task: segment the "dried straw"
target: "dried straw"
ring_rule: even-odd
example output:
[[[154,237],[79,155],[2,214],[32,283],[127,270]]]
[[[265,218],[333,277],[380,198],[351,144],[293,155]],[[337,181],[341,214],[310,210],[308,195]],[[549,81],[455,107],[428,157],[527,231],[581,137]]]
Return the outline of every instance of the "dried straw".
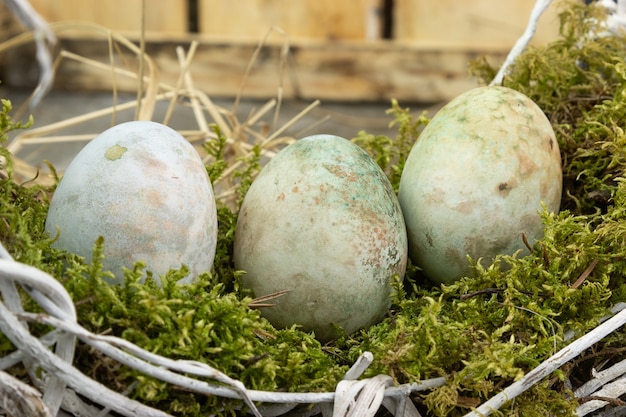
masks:
[[[256,146],[264,158],[271,159],[279,149],[294,141],[294,137],[284,136],[285,132],[320,104],[318,100],[314,102],[282,126],[276,126],[282,99],[282,84],[289,53],[289,43],[285,33],[274,27],[259,44],[247,68],[239,93],[234,102],[233,108],[229,110],[216,105],[208,95],[194,86],[192,74],[188,71],[199,42],[193,41],[187,51],[180,47],[175,50],[180,66],[180,74],[174,86],[159,81],[154,61],[145,52],[145,45],[138,46],[123,35],[98,25],[80,22],[60,22],[49,25],[57,38],[77,30],[88,36],[105,37],[109,46],[109,63],[102,63],[63,49],[58,52],[54,60],[54,71],[58,69],[64,60],[70,60],[97,70],[101,70],[104,77],[110,77],[112,82],[113,105],[108,107],[22,132],[7,146],[14,156],[26,146],[62,146],[67,143],[83,141],[87,142],[100,133],[73,135],[56,134],[60,131],[106,116],[111,116],[111,124],[115,123],[117,113],[124,110],[135,109],[135,119],[140,120],[154,120],[154,108],[158,102],[165,101],[169,104],[162,123],[169,123],[176,107],[189,105],[197,124],[197,130],[187,130],[180,133],[193,143],[201,154],[205,163],[211,163],[211,157],[204,152],[201,144],[216,139],[209,127],[211,123],[217,125],[226,138],[225,158],[229,167],[222,177],[214,186],[217,195],[224,203],[232,205],[236,198],[236,185],[231,179],[231,174],[242,166],[241,160],[249,157]],[[284,36],[285,41],[281,49],[280,78],[276,98],[270,100],[243,120],[239,120],[236,113],[245,89],[246,79],[270,34],[276,32]],[[118,104],[117,93],[117,81],[120,76],[137,80],[139,92],[135,100]],[[54,180],[46,175],[38,175],[35,168],[16,157],[15,170],[18,177],[24,180],[36,178],[35,182],[48,185]],[[33,34],[24,33],[0,44],[0,52],[33,42]],[[115,62],[126,62],[129,54],[139,59],[139,68],[134,68],[129,64],[121,66]],[[272,129],[268,130],[262,119],[273,109]],[[18,118],[26,107],[28,99],[14,117]]]

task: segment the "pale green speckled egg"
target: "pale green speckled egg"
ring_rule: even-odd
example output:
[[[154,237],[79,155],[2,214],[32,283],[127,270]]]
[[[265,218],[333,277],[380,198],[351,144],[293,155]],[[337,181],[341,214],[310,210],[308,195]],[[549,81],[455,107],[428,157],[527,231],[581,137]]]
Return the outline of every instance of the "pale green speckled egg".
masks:
[[[246,195],[239,214],[235,235],[234,260],[236,268],[246,271],[242,282],[258,297],[285,290],[290,292],[272,301],[276,306],[261,309],[263,315],[279,328],[300,325],[305,331],[314,331],[317,338],[326,341],[336,336],[334,324],[349,333],[373,324],[382,319],[390,305],[391,280],[394,275],[404,276],[408,257],[405,225],[397,198],[386,176],[368,154],[350,141],[333,135],[318,135],[302,139],[284,148],[263,168]]]
[[[543,236],[544,227],[540,215],[543,203],[549,212],[559,212],[562,188],[562,169],[559,147],[550,123],[540,108],[525,95],[506,87],[479,87],[471,90],[457,97],[439,111],[425,128],[410,153],[403,171],[398,195],[407,227],[411,260],[422,269],[426,276],[436,282],[449,283],[464,276],[471,276],[468,255],[475,260],[482,258],[483,265],[488,266],[497,254],[513,254],[518,251],[528,252],[522,238],[523,233],[531,244]]]
[[[191,272],[182,282],[189,282],[202,273],[212,268],[217,243],[217,212],[212,188],[204,165],[198,153],[189,142],[173,129],[158,123],[146,121],[134,121],[117,125],[105,131],[86,145],[76,156],[67,168],[52,198],[46,221],[46,230],[53,236],[59,234],[54,246],[90,259],[94,243],[99,236],[104,237],[104,267],[115,274],[117,284],[123,280],[122,267],[131,268],[136,261],[144,261],[157,279],[159,275],[185,264]]]

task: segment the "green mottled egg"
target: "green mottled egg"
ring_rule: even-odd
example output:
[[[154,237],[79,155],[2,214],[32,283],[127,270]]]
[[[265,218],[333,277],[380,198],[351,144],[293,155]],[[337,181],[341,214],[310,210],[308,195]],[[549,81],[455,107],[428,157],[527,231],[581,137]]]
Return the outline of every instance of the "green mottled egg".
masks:
[[[200,156],[189,142],[174,130],[162,124],[146,121],[134,121],[117,125],[107,130],[91,141],[78,153],[67,168],[52,198],[45,227],[52,236],[59,234],[54,246],[90,259],[93,245],[99,236],[104,237],[104,267],[115,274],[117,283],[124,281],[122,267],[131,268],[136,261],[144,261],[155,276],[186,264],[191,274],[181,282],[189,282],[202,273],[212,268],[217,243],[217,212],[211,184]]]
[[[525,95],[506,87],[479,87],[471,90],[457,97],[439,111],[425,128],[408,156],[401,179],[398,195],[407,227],[411,260],[422,269],[425,275],[435,282],[448,283],[471,273],[467,256],[488,263],[498,254],[513,254],[518,251],[527,251],[522,239],[523,233],[531,244],[542,236],[544,227],[540,215],[544,205],[549,212],[559,212],[562,187],[562,171],[559,147],[550,123],[540,108]]]
[[[283,328],[297,324],[307,331],[313,331],[319,340],[329,340],[336,336],[334,324],[349,333],[377,322],[383,317],[390,304],[391,280],[394,275],[404,276],[407,262],[407,243],[405,226],[397,198],[386,176],[367,153],[348,140],[333,135],[318,135],[302,139],[281,150],[262,170],[251,186],[243,202],[236,227],[234,250],[235,268],[246,271],[242,283],[258,297],[286,290],[286,294],[272,301],[275,305],[261,311],[276,327]]]

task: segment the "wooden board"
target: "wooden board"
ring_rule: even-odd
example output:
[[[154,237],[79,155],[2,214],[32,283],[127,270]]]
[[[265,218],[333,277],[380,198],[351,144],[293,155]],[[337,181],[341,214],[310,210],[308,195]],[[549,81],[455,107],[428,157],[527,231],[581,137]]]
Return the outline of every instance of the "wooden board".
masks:
[[[449,99],[477,85],[467,74],[467,66],[470,61],[482,56],[489,56],[494,62],[501,61],[508,51],[503,49],[426,48],[382,41],[372,42],[301,42],[292,42],[291,50],[282,84],[284,96],[290,98],[348,101],[387,101],[394,98],[407,102],[435,102]],[[239,41],[202,37],[190,68],[195,86],[212,96],[234,96],[239,92],[245,72],[257,46],[256,42]],[[280,85],[281,43],[273,42],[263,48],[246,82],[244,96],[250,98],[275,98]],[[56,87],[83,90],[110,90],[113,84],[110,70],[100,69],[65,59],[60,66],[56,80]],[[160,80],[174,86],[181,71],[175,52],[177,46],[188,47],[190,41],[168,39],[147,41],[147,51],[158,68]],[[108,52],[106,40],[66,38],[62,40],[64,48],[80,55],[108,63]],[[115,81],[118,89],[136,91],[137,81],[118,76]],[[132,66],[137,63],[129,56],[123,60]]]
[[[394,0],[394,15],[393,19],[394,39],[418,43],[464,45],[494,45],[511,47],[521,35],[526,28],[535,0],[462,0],[443,0],[431,1],[409,0]],[[542,16],[537,32],[533,38],[533,44],[544,44],[556,38],[559,30],[558,9],[558,2],[553,2]]]
[[[534,2],[530,0],[499,2],[495,0],[470,0],[455,3],[451,0],[394,0],[394,17],[392,25],[396,39],[389,41],[377,39],[380,33],[382,0],[197,0],[201,35],[187,34],[188,0],[146,0],[147,51],[154,60],[162,81],[175,85],[180,69],[175,50],[178,46],[188,47],[193,38],[201,42],[190,69],[196,86],[214,96],[234,96],[239,92],[245,71],[259,42],[272,25],[281,26],[289,35],[291,51],[282,84],[285,97],[345,101],[386,101],[393,98],[405,101],[422,102],[445,101],[477,85],[467,74],[468,62],[481,56],[489,56],[494,64],[499,64],[524,29]],[[50,21],[74,19],[93,22],[130,35],[137,42],[142,0],[32,0],[33,5]],[[272,35],[263,49],[246,82],[245,95],[252,98],[275,97],[280,86],[279,71],[285,36]],[[136,91],[137,82],[123,77],[111,78],[111,71],[98,69],[65,58],[58,72],[56,87],[83,90],[110,90],[115,83],[121,90]],[[102,32],[79,34],[68,32],[61,36],[60,46],[74,53],[106,63],[109,59],[108,42]],[[33,72],[32,57],[14,57],[7,61],[5,80],[20,79]],[[556,9],[552,5],[543,21],[534,43],[543,43],[556,36]],[[133,54],[118,60],[137,68]]]
[[[200,33],[215,36],[227,36],[232,38],[257,39],[265,35],[272,26],[279,27],[293,39],[338,40],[372,40],[381,38],[383,15],[383,0],[197,0],[197,22]],[[531,0],[436,0],[393,0],[391,22],[393,40],[427,43],[474,45],[512,45],[523,32],[535,1]],[[47,21],[78,20],[99,24],[114,30],[136,32],[140,29],[142,0],[30,0],[33,6]],[[190,8],[190,0],[145,0],[146,31],[152,32],[181,34],[188,32]],[[549,6],[533,42],[540,44],[553,39],[558,32],[557,4]]]
[[[0,1],[0,43],[16,35],[24,30],[23,26],[15,19],[8,8],[4,2]]]
[[[50,22],[76,20],[99,24],[112,30],[139,33],[141,26],[142,13],[141,8],[142,0],[29,0],[32,6],[41,14],[43,18]],[[178,34],[187,33],[188,9],[188,0],[146,0],[146,9],[145,13],[146,31],[152,32]]]
[[[293,39],[346,40],[365,40],[379,37],[380,0],[221,0],[198,0],[200,33],[214,35],[258,39],[265,35],[272,26],[279,27]]]

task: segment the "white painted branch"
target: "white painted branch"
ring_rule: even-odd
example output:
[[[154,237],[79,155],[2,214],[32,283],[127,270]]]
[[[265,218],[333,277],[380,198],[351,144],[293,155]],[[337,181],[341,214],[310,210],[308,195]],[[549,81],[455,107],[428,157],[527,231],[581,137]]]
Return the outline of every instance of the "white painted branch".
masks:
[[[24,360],[26,356],[21,350],[16,350],[0,358],[0,370],[4,371],[5,370],[15,365]],[[39,339],[44,346],[50,346],[55,343],[60,332],[60,330],[55,329],[48,333],[43,336]]]
[[[392,377],[385,375],[377,375],[375,377],[363,380],[343,380],[339,382],[337,386],[333,412],[333,417],[374,417],[381,406],[384,396],[385,388],[393,384]]]
[[[56,37],[46,22],[36,11],[27,0],[5,0],[5,3],[16,17],[28,28],[33,31],[36,45],[36,53],[40,71],[40,79],[38,85],[35,90],[31,102],[31,106],[36,106],[41,100],[52,86],[54,78],[54,73],[51,54],[47,44],[52,45],[56,43]]]
[[[623,310],[605,322],[570,344],[532,370],[521,379],[512,384],[503,391],[481,405],[473,411],[465,415],[465,417],[486,417],[499,408],[508,401],[512,400],[539,382],[544,378],[594,344],[626,323],[626,310]]]
[[[76,314],[75,307],[71,298],[63,286],[55,279],[46,273],[36,268],[12,260],[0,259],[0,271],[2,271],[2,280],[11,280],[24,286],[29,291],[34,290],[38,290],[38,298],[44,302],[44,309],[47,305],[50,309],[49,313],[63,319],[74,321],[76,320]]]
[[[90,345],[119,362],[159,379],[185,388],[195,392],[235,399],[242,399],[242,392],[236,388],[241,384],[207,365],[196,362],[172,360],[146,351],[123,339],[111,336],[94,335],[75,323],[68,323],[50,316],[31,313],[21,313],[17,317],[51,325],[57,328],[76,335],[82,341]],[[335,392],[306,393],[270,392],[251,390],[245,390],[251,401],[260,402],[283,403],[305,403],[334,402]],[[385,394],[391,397],[404,396],[414,392],[430,389],[445,384],[445,378],[435,378],[433,379],[389,388]],[[215,379],[231,386],[222,386],[214,385],[178,374],[173,371]]]
[[[0,270],[3,274],[0,278],[3,282],[3,292],[8,289],[12,294],[15,283],[21,284],[45,310],[63,319],[75,322],[76,318],[75,307],[70,296],[62,285],[52,277],[39,269],[13,261],[9,254],[9,259],[4,258],[0,259]],[[52,373],[47,380],[47,384],[44,394],[44,401],[51,413],[56,414],[61,406],[64,392],[66,387],[64,382]],[[75,349],[75,337],[69,334],[59,334],[56,340],[55,353],[61,359],[71,364],[73,360]],[[19,296],[16,300],[12,300],[14,305],[21,311],[21,305],[16,305],[19,300]],[[30,368],[29,363],[25,362],[26,367]],[[32,375],[33,369],[29,369]]]
[[[62,360],[48,349],[37,339],[30,334],[27,329],[23,327],[15,317],[6,307],[4,303],[0,302],[0,331],[16,346],[32,358],[36,359],[37,363],[48,373],[62,380],[77,392],[94,402],[100,404],[105,404],[120,414],[129,417],[171,417],[170,415],[132,400],[107,388],[81,373],[70,364]]]
[[[385,397],[382,402],[386,409],[396,417],[422,417],[409,396],[405,397],[402,397],[395,399],[389,397]]]
[[[9,415],[13,417],[52,417],[53,415],[43,401],[41,393],[31,386],[0,370],[0,409],[4,410],[10,413]]]
[[[527,27],[522,35],[515,44],[509,53],[500,69],[490,84],[492,86],[501,85],[504,77],[510,67],[518,56],[523,53],[527,46],[530,42],[536,31],[539,19],[543,13],[551,3],[553,0],[537,0],[531,13]]]
[[[351,367],[346,373],[343,378],[343,380],[354,380],[358,379],[372,363],[374,358],[372,352],[363,352]]]
[[[610,14],[607,19],[607,25],[608,29],[612,34],[617,36],[624,35],[624,31],[626,30],[626,0],[618,0],[613,13]]]
[[[148,375],[195,392],[229,398],[243,399],[255,414],[256,416],[261,417],[241,382],[235,380],[203,363],[188,361],[173,360],[149,352],[123,339],[117,337],[92,334],[77,324],[68,322],[46,315],[30,313],[20,313],[19,318],[36,321],[54,326],[76,336],[86,343],[119,362]],[[210,378],[230,386],[230,387],[214,385],[175,373],[169,370]]]
[[[20,312],[24,310],[21,304],[20,297],[19,293],[15,284],[12,280],[6,279],[0,279],[0,291],[3,298],[5,302],[9,309],[15,312]],[[13,259],[9,252],[5,248],[0,241],[0,258],[9,261],[13,261]]]
[[[584,397],[590,395],[601,387],[621,376],[626,375],[626,360],[624,360],[602,371],[596,373],[593,378],[577,389],[574,394],[578,398]]]
[[[67,412],[76,417],[82,417],[99,416],[101,410],[94,406],[90,404],[88,404],[79,397],[76,392],[70,389],[66,389],[63,396],[63,400],[62,409]]]
[[[607,410],[604,410],[594,414],[594,417],[624,417],[626,414],[626,405],[621,405],[619,406],[613,407]]]
[[[626,393],[626,377],[622,377],[606,385],[598,391],[591,395],[595,396],[615,399]],[[604,407],[610,403],[602,400],[591,400],[580,405],[576,410],[576,416],[582,417]]]

